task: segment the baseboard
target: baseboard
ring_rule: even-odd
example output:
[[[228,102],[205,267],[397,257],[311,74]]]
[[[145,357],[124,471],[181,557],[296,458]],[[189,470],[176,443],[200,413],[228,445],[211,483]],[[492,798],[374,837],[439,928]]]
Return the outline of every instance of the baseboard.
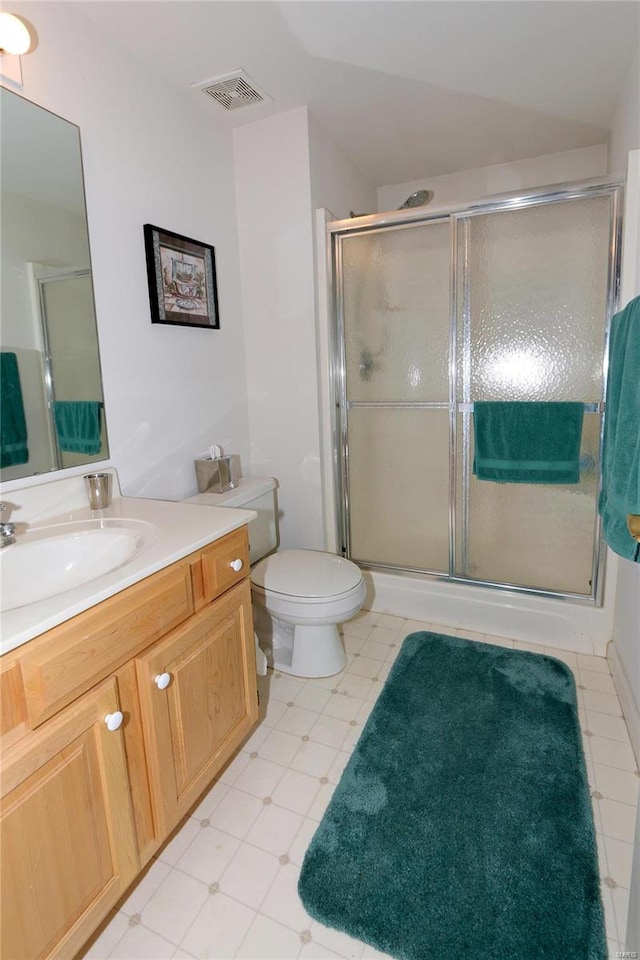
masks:
[[[624,667],[614,642],[608,644],[607,653],[607,658],[623,713],[629,732],[632,747],[640,769],[640,713],[634,699],[631,688],[626,675]]]

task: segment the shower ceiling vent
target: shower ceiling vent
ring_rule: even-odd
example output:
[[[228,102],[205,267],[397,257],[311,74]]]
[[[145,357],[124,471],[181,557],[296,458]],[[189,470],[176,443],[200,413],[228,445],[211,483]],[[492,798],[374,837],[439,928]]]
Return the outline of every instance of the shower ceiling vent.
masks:
[[[227,111],[231,111],[258,104],[272,102],[270,97],[256,85],[243,70],[237,70],[230,74],[192,85],[209,96],[221,107]]]

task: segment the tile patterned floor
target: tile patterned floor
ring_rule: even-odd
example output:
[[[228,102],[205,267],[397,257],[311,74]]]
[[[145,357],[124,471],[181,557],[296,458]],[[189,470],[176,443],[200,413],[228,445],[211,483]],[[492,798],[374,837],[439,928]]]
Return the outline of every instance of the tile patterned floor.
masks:
[[[262,721],[244,746],[147,871],[85,955],[86,960],[160,960],[164,958],[274,960],[336,958],[366,960],[384,955],[310,919],[295,892],[302,858],[406,634],[423,628],[451,634],[448,628],[365,611],[343,628],[349,664],[343,674],[327,679],[304,681],[275,673],[261,679]],[[635,817],[640,776],[606,660],[523,644],[499,638],[455,630],[458,636],[556,655],[570,666],[576,678],[584,746],[592,795],[610,956],[624,948]]]

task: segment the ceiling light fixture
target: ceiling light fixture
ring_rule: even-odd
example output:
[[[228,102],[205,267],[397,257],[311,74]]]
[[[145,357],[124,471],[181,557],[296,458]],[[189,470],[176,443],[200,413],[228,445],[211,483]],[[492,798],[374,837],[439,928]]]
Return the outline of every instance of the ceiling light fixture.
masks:
[[[9,13],[2,12],[0,15],[0,54],[6,54],[19,56],[27,53],[31,46],[31,36],[28,29],[23,21],[18,17]]]

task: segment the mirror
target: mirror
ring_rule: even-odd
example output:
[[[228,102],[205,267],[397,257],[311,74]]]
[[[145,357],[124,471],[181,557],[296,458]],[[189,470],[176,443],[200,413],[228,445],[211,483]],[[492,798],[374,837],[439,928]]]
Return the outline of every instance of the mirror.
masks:
[[[10,91],[0,87],[0,180],[1,194],[0,227],[1,309],[0,352],[0,480],[7,481],[108,458],[83,178],[79,128]]]

